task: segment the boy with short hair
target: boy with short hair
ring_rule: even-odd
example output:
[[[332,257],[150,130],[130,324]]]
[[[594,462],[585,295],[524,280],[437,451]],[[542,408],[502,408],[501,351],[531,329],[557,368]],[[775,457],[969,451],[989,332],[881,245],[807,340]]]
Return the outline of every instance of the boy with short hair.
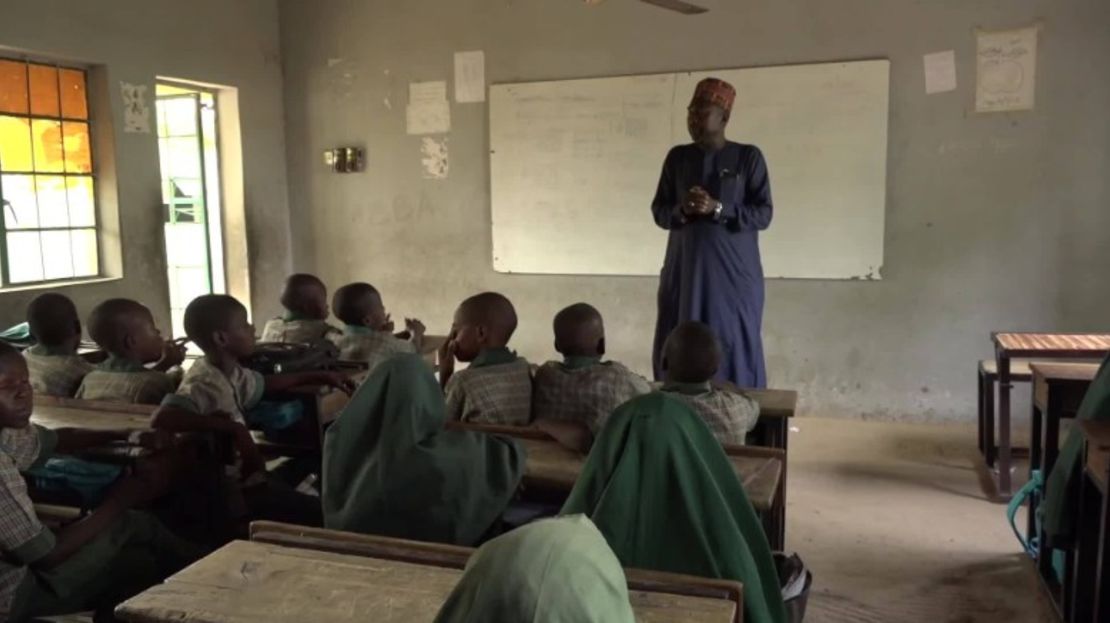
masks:
[[[371,371],[379,364],[394,355],[402,353],[417,353],[421,347],[425,330],[424,325],[417,319],[405,319],[406,331],[400,335],[392,334],[394,326],[385,309],[377,289],[366,283],[352,283],[339,288],[334,294],[332,305],[336,317],[345,324],[341,334],[329,338],[340,349],[340,360],[366,362]]]
[[[441,386],[445,389],[447,418],[454,420],[506,425],[527,425],[531,420],[532,383],[530,365],[506,347],[517,326],[517,317],[511,301],[499,293],[487,292],[464,299],[455,313],[451,333],[439,352]],[[455,359],[471,363],[467,369],[454,373]]]
[[[328,323],[329,309],[327,302],[327,288],[319,278],[311,274],[298,273],[289,276],[286,280],[280,300],[286,312],[280,317],[269,320],[264,327],[261,342],[304,344],[314,342],[341,333],[338,329]]]
[[[662,390],[673,395],[689,405],[701,417],[715,437],[723,444],[741,445],[745,443],[746,434],[754,428],[759,416],[759,404],[735,388],[722,389],[723,385],[714,386],[712,381],[718,370],[721,359],[720,346],[711,328],[699,322],[685,322],[676,327],[667,338],[664,348],[663,365],[665,380]]]
[[[42,395],[61,397],[73,397],[85,376],[93,369],[92,364],[76,354],[82,335],[81,325],[75,305],[68,297],[58,293],[45,293],[32,300],[26,311],[30,331],[37,343],[22,353],[29,367],[31,383],[35,392]]]
[[[243,483],[231,485],[231,501],[240,508],[231,508],[233,514],[317,526],[323,522],[319,498],[302,494],[268,476],[263,458],[245,422],[244,412],[256,406],[265,392],[282,392],[306,385],[325,384],[350,392],[354,383],[338,372],[322,371],[264,376],[240,365],[239,361],[254,350],[254,329],[248,321],[246,308],[234,298],[226,295],[204,295],[191,302],[185,312],[184,323],[187,336],[206,353],[189,369],[176,393],[167,396],[152,418],[153,428],[177,432],[215,432],[230,435],[236,451],[237,463],[228,470],[228,475]]]
[[[598,310],[587,303],[578,303],[562,309],[554,318],[555,349],[565,357],[562,362],[550,361],[539,367],[535,373],[533,388],[533,415],[537,426],[545,429],[562,441],[562,436],[549,428],[554,423],[572,433],[572,428],[578,428],[582,436],[596,435],[612,411],[631,398],[652,391],[649,382],[618,362],[602,361],[605,351],[605,337],[603,320]],[[574,446],[581,448],[581,442],[575,442]]]
[[[119,298],[105,301],[95,307],[89,317],[88,325],[91,337],[108,354],[108,358],[86,376],[76,394],[79,399],[158,405],[166,395],[175,391],[179,379],[166,372],[184,362],[185,349],[182,344],[164,341],[149,309],[134,300]],[[154,364],[150,369],[146,364]]]
[[[129,438],[128,431],[86,431],[75,429],[46,430],[30,423],[33,400],[27,365],[17,352],[6,344],[0,344],[0,533],[0,620],[20,621],[96,609],[98,616],[110,615],[116,604],[165,579],[196,557],[196,549],[173,536],[153,516],[129,510],[162,494],[168,487],[168,466],[165,455],[139,463],[134,475],[117,482],[99,507],[82,519],[55,533],[42,525],[36,515],[21,472],[47,459],[53,452],[69,453]]]

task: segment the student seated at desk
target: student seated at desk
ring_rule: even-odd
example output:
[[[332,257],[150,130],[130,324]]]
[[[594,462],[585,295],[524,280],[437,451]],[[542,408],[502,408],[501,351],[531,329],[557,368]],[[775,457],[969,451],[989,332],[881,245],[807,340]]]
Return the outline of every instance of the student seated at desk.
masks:
[[[555,349],[565,357],[562,362],[547,362],[535,371],[533,390],[533,414],[535,425],[574,449],[585,450],[591,435],[596,435],[612,411],[631,398],[652,391],[649,382],[618,362],[602,361],[605,351],[605,337],[603,320],[597,309],[585,303],[578,303],[561,310],[554,318]]]
[[[1045,483],[1045,498],[1041,508],[1044,529],[1053,542],[1071,542],[1075,534],[1080,486],[1083,468],[1084,442],[1082,432],[1073,426]],[[1076,419],[1100,421],[1110,421],[1110,356],[1101,365],[1097,374],[1088,389],[1077,413]]]
[[[400,335],[393,335],[394,325],[386,312],[379,293],[372,285],[364,283],[352,283],[339,288],[334,295],[332,305],[336,317],[345,324],[341,335],[333,335],[329,338],[340,349],[340,360],[366,362],[370,371],[394,354],[419,352],[422,345],[425,327],[418,319],[405,319],[406,331]]]
[[[321,525],[320,499],[296,491],[267,474],[264,460],[245,422],[244,411],[256,406],[265,392],[280,392],[308,385],[329,385],[349,392],[354,386],[346,376],[336,372],[308,372],[266,376],[242,367],[239,361],[254,349],[254,330],[248,321],[246,309],[235,298],[224,295],[204,295],[191,302],[185,310],[184,323],[187,336],[205,352],[186,373],[176,393],[167,396],[152,418],[153,428],[176,432],[194,431],[223,433],[231,436],[237,455],[237,463],[228,470],[228,476],[242,482],[229,484],[229,511],[234,515],[246,515],[253,519],[269,519],[305,525]]]
[[[665,342],[662,365],[666,377],[661,391],[671,394],[691,407],[706,424],[721,444],[744,445],[747,433],[755,427],[759,416],[759,404],[735,388],[725,389],[713,386],[713,379],[719,368],[721,357],[720,346],[710,327],[699,322],[686,322],[676,327]]]
[[[57,293],[47,293],[34,298],[27,309],[27,321],[32,335],[37,343],[23,352],[30,372],[31,384],[37,394],[59,397],[73,397],[85,376],[93,369],[92,364],[76,354],[82,335],[81,325],[76,308],[68,297]]]
[[[138,464],[134,475],[117,482],[100,506],[87,516],[55,533],[39,523],[21,473],[55,453],[73,452],[129,438],[128,432],[96,432],[73,429],[47,430],[29,423],[34,403],[27,367],[20,355],[6,344],[0,344],[0,621],[22,622],[33,618],[97,610],[98,616],[109,615],[116,604],[159,582],[196,558],[200,551],[173,536],[153,516],[129,510],[161,495],[167,488],[168,466],[161,458]]]
[[[561,514],[587,514],[600,530],[624,566],[740,581],[744,586],[744,621],[755,623],[784,623],[785,608],[775,566],[764,530],[728,458],[703,421],[685,403],[669,393],[657,392],[630,400],[615,411],[601,431]]]
[[[468,561],[465,572],[437,615],[434,623],[469,623],[522,621],[596,623],[634,623],[635,617],[630,605],[626,579],[622,567],[593,523],[582,514],[538,521],[491,540],[475,552]]]
[[[517,326],[517,316],[512,303],[500,293],[487,292],[464,299],[455,313],[451,333],[439,352],[440,382],[445,391],[448,419],[491,424],[524,426],[531,422],[532,382],[530,364],[506,347]],[[471,363],[467,369],[454,373],[455,359]]]
[[[180,369],[175,375],[168,372],[181,364],[185,358],[184,345],[164,340],[155,323],[150,310],[136,301],[120,298],[105,301],[95,307],[89,317],[90,336],[109,356],[86,375],[76,394],[77,399],[156,405],[167,395],[175,390],[180,379]]]
[[[327,302],[327,288],[319,278],[310,274],[293,274],[286,279],[280,301],[286,312],[280,317],[269,320],[265,325],[261,339],[262,342],[300,344],[309,343],[341,334],[339,330],[328,323],[329,309]]]
[[[327,528],[402,538],[470,546],[499,526],[499,519],[513,497],[524,473],[525,453],[517,441],[473,432],[445,429],[444,398],[426,362],[415,354],[400,354],[384,362],[367,378],[325,435],[322,495],[325,523]]]

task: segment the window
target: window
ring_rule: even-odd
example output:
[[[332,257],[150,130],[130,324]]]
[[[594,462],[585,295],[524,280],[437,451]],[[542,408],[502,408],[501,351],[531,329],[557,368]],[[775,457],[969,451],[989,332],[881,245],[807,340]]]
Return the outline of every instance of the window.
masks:
[[[78,69],[0,58],[0,238],[0,286],[14,286],[100,275],[96,214],[94,164],[91,146],[85,71]]]

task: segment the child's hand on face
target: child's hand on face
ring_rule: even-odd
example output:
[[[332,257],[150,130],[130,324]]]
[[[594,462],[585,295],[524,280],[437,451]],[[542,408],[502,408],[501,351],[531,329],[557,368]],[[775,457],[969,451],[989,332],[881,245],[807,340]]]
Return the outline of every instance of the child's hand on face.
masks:
[[[182,341],[174,340],[169,340],[164,343],[162,357],[158,363],[158,366],[167,369],[182,364],[186,357],[186,349]]]
[[[381,324],[378,328],[380,331],[393,332],[395,328],[394,322],[392,321],[391,316],[387,314]]]
[[[426,331],[425,325],[419,319],[414,319],[406,318],[405,321],[406,330],[414,337],[422,337]]]
[[[454,370],[457,345],[456,341],[457,335],[457,331],[453,329],[439,349],[438,354],[439,369],[441,377],[452,374]]]

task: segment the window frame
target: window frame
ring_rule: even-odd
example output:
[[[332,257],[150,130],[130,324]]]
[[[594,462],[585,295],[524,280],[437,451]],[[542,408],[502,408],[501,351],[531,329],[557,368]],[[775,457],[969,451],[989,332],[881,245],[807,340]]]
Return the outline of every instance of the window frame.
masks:
[[[93,115],[89,98],[89,68],[83,66],[66,64],[50,60],[37,60],[26,57],[13,57],[0,54],[0,60],[19,63],[26,67],[28,108],[26,113],[0,112],[0,115],[21,119],[57,122],[60,128],[64,122],[84,123],[88,127],[90,171],[86,173],[73,173],[66,171],[64,165],[62,172],[41,172],[34,170],[35,166],[32,160],[32,171],[9,171],[0,167],[0,197],[3,196],[3,175],[29,175],[34,183],[37,203],[37,177],[41,175],[67,178],[88,178],[92,183],[93,218],[91,226],[69,227],[38,227],[19,229],[8,229],[6,209],[0,203],[0,292],[64,283],[79,283],[104,279],[104,260],[102,250],[100,204],[98,194],[100,183],[93,125]],[[95,274],[45,279],[13,283],[10,278],[11,259],[8,253],[8,237],[9,233],[32,232],[40,234],[40,262],[45,277],[45,249],[42,244],[41,233],[55,231],[73,232],[91,230],[95,241],[97,257],[97,269]],[[31,90],[30,69],[32,65],[51,67],[57,72],[59,101],[58,117],[31,113]],[[85,88],[85,118],[65,117],[61,105],[61,69],[81,72]],[[63,148],[62,158],[65,163],[65,152]],[[66,209],[68,215],[68,192]],[[72,237],[70,242],[72,255]]]

